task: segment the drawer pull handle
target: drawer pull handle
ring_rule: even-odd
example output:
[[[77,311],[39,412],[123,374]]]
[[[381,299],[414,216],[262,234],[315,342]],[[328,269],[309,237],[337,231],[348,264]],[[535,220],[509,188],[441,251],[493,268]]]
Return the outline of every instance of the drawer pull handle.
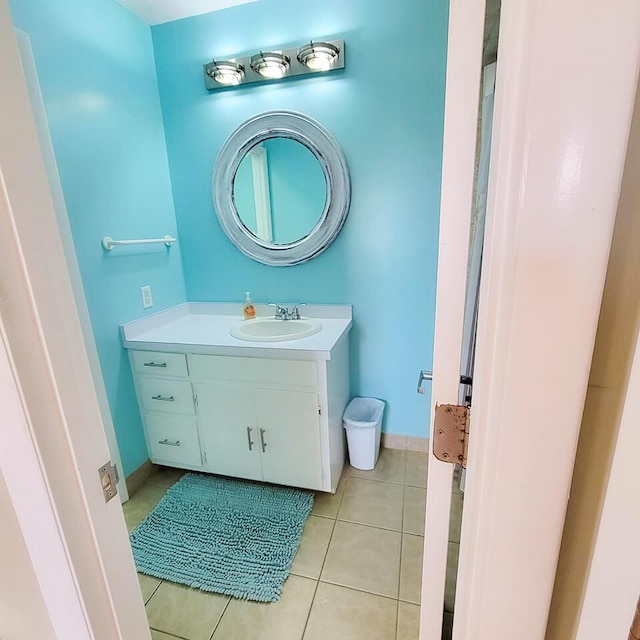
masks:
[[[150,362],[144,363],[143,366],[148,367],[166,368],[167,367],[167,363],[166,362],[160,363],[156,363],[152,361]]]
[[[260,428],[260,437],[262,450],[263,454],[266,450],[267,444],[265,440],[264,435],[267,431],[264,429]]]
[[[181,446],[181,442],[178,440],[174,441],[170,441],[166,438],[163,440],[157,441],[162,445],[174,446],[178,447]]]
[[[175,400],[174,396],[166,396],[159,395],[155,396],[152,396],[152,400],[167,402],[174,402]]]
[[[247,436],[248,444],[249,451],[252,451],[252,446],[253,448],[254,443],[251,439],[251,434],[252,430],[251,426],[246,428],[247,432]]]

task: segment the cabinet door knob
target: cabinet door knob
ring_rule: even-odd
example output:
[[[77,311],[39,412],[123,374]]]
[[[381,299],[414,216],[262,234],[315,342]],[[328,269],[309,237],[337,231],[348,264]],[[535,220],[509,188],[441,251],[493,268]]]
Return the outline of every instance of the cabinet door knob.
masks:
[[[251,439],[251,434],[252,430],[251,426],[246,428],[247,434],[248,445],[249,451],[252,451],[252,448],[254,443]]]
[[[265,440],[264,435],[267,431],[264,429],[260,428],[260,437],[262,450],[263,454],[266,450],[267,444]]]

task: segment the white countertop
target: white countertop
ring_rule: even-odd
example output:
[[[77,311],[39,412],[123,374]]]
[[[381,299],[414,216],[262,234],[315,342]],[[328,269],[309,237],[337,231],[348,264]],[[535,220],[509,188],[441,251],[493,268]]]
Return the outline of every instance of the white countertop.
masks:
[[[303,316],[320,320],[323,329],[318,333],[305,338],[276,342],[254,342],[237,339],[230,335],[231,328],[244,322],[241,312],[242,304],[222,303],[186,303],[121,326],[122,344],[126,349],[266,357],[308,358],[330,360],[330,352],[340,339],[352,327],[352,307],[345,305],[309,305],[302,308]],[[273,317],[273,308],[263,304],[255,304],[259,318]]]

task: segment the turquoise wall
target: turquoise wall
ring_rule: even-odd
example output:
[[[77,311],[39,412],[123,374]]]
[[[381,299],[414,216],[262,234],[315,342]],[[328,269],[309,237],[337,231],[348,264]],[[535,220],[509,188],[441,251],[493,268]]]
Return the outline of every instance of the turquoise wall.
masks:
[[[168,250],[161,245],[153,248],[118,249],[107,255],[99,245],[105,234],[117,238],[154,237],[177,233],[150,31],[149,27],[113,0],[12,0],[11,7],[15,26],[30,35],[78,260],[119,445],[125,474],[129,474],[148,458],[126,353],[120,346],[118,325],[185,301],[185,289],[179,244]],[[140,286],[152,286],[155,306],[147,312],[141,308]]]
[[[390,433],[426,436],[431,395],[420,396],[414,392],[418,371],[432,362],[448,2],[444,0],[393,2],[386,0],[327,0],[315,4],[290,0],[262,0],[225,10],[153,27],[152,32],[188,298],[194,301],[242,301],[244,292],[250,290],[255,301],[267,301],[354,304],[354,327],[351,336],[352,394],[377,396],[389,402],[384,429]],[[328,128],[341,143],[350,167],[353,191],[351,210],[346,225],[334,244],[323,255],[297,267],[277,268],[261,265],[242,255],[227,239],[216,221],[211,196],[211,175],[215,159],[226,137],[247,118],[267,109],[291,109],[307,113]],[[204,88],[202,64],[214,58],[326,37],[346,39],[346,70],[325,76],[209,93]]]
[[[446,42],[447,1],[329,0],[318,4],[284,0],[266,0],[151,28],[112,0],[11,0],[14,26],[30,34],[77,254],[125,473],[129,474],[147,458],[127,357],[119,342],[118,325],[185,301],[242,301],[248,289],[257,301],[353,303],[356,322],[352,334],[352,390],[355,395],[373,395],[387,400],[386,432],[426,436],[430,397],[415,394],[417,371],[431,364],[432,354]],[[352,209],[343,231],[329,250],[309,263],[291,268],[270,268],[249,260],[230,244],[215,219],[210,190],[212,168],[221,145],[232,130],[253,114],[274,108],[297,109],[317,119],[340,140],[349,163],[353,182]],[[323,37],[345,38],[347,69],[332,75],[208,94],[203,86],[202,64],[211,58]],[[160,236],[179,232],[180,242],[170,250],[160,247],[122,249],[106,255],[98,244],[104,235],[125,238]],[[142,310],[139,287],[152,286],[155,307]]]

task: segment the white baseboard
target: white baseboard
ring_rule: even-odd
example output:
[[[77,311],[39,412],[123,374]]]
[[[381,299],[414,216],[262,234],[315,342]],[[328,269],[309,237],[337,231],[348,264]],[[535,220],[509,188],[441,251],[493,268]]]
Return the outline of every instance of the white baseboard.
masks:
[[[382,433],[382,446],[385,448],[424,452],[429,452],[429,438],[428,438]]]
[[[126,478],[126,485],[129,495],[130,496],[134,495],[145,483],[148,478],[154,471],[155,467],[150,460],[146,460],[142,465],[128,476]]]

